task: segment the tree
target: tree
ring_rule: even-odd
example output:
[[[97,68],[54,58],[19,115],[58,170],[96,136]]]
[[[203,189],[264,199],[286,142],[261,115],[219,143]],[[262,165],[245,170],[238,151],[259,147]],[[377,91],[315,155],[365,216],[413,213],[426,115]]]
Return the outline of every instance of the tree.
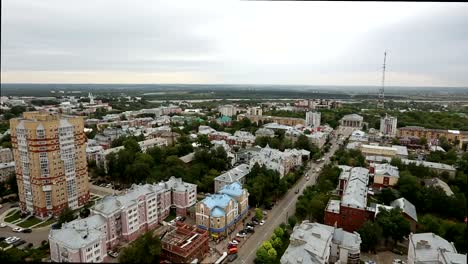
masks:
[[[209,140],[207,135],[199,135],[197,139],[197,143],[201,146],[200,147],[209,149],[210,148],[212,147],[212,143]]]
[[[119,256],[119,262],[124,263],[159,263],[162,250],[161,247],[161,242],[158,237],[154,236],[152,232],[146,232],[127,247],[125,247]]]
[[[125,140],[124,140],[123,144],[126,150],[131,151],[133,153],[141,152],[141,149],[137,141],[133,138],[129,138]]]
[[[362,242],[361,245],[361,249],[364,251],[376,250],[375,249],[378,243],[382,237],[382,230],[380,226],[378,224],[371,221],[366,221],[361,227],[358,231],[361,237]]]
[[[426,146],[428,141],[427,138],[423,137],[422,136],[419,140],[419,144],[423,146],[423,147]]]
[[[13,172],[7,180],[7,183],[12,193],[18,194],[18,187],[17,183],[16,174],[14,173]]]
[[[292,217],[291,215],[288,219],[288,223],[291,229],[294,228],[295,224],[296,226],[297,220],[297,218],[294,214]]]
[[[57,222],[60,227],[63,223],[67,223],[72,221],[76,218],[73,210],[72,210],[68,207],[66,207],[60,214]]]
[[[388,211],[385,209],[383,209],[379,213],[376,218],[376,222],[382,229],[382,234],[386,239],[391,238],[393,239],[395,243],[402,240],[404,236],[408,235],[410,232],[410,225],[408,221],[404,217],[401,213],[401,208],[395,208]]]
[[[395,194],[394,191],[390,188],[385,188],[381,190],[380,194],[378,194],[378,198],[382,203],[386,205],[390,205],[391,202],[398,198]]]
[[[259,221],[263,220],[263,212],[260,208],[256,208],[255,211],[255,216],[258,220]]]
[[[285,233],[283,229],[284,228],[278,227],[276,229],[275,227],[274,234],[277,236],[275,237],[281,238],[283,237]]]

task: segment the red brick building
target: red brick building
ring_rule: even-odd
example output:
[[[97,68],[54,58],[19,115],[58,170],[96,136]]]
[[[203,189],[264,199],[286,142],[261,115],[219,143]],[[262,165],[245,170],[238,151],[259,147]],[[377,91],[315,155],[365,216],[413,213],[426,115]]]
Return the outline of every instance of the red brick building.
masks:
[[[209,251],[209,236],[208,231],[202,229],[195,226],[192,226],[177,222],[175,227],[173,227],[162,237],[162,259],[174,263],[190,263],[197,258],[199,262],[203,260]]]

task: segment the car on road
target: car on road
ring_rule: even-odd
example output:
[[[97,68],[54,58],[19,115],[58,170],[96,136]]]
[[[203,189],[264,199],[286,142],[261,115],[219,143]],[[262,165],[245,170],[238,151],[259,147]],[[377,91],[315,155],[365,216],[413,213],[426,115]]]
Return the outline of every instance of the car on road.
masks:
[[[232,254],[227,257],[227,261],[229,262],[233,262],[236,258],[237,260],[238,255],[239,254],[236,253]]]
[[[298,194],[299,193],[299,189],[296,189],[295,192],[295,194]]]
[[[259,224],[261,225],[264,225],[265,223],[265,221],[263,220],[262,221],[261,220]]]
[[[32,231],[32,229],[30,228],[26,228],[21,231],[24,233],[31,233]]]
[[[116,252],[111,250],[107,252],[108,255],[114,258],[117,258],[118,256],[118,252]]]
[[[17,228],[13,228],[12,231],[14,232],[18,232],[19,233],[23,231],[23,229],[19,227],[15,227]]]
[[[306,178],[306,181],[309,181],[310,177],[308,175]]]
[[[0,228],[3,228],[7,226],[5,223],[0,223]]]

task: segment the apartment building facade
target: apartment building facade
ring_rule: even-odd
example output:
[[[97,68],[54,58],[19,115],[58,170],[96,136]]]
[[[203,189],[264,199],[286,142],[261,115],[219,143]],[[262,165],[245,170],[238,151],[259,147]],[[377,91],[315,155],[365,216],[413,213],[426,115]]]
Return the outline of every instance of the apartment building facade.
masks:
[[[135,185],[120,195],[106,196],[90,208],[91,216],[64,224],[61,229],[51,229],[49,236],[52,261],[63,261],[62,251],[71,254],[65,260],[76,262],[102,262],[106,254],[106,250],[114,247],[121,241],[131,242],[145,232],[153,229],[164,219],[169,215],[171,208],[187,208],[195,205],[196,199],[186,199],[190,196],[196,197],[196,187],[182,190],[181,186],[193,187],[192,184],[188,184],[177,178],[171,177],[168,181],[155,184]],[[101,249],[101,256],[97,253],[90,257],[85,256],[98,244]]]
[[[44,112],[25,112],[21,118],[15,118],[10,120],[13,153],[16,164],[16,172],[21,210],[35,215],[41,218],[46,218],[52,215],[59,215],[64,208],[76,209],[86,204],[90,199],[86,153],[86,137],[84,133],[84,122],[82,117],[66,116]]]

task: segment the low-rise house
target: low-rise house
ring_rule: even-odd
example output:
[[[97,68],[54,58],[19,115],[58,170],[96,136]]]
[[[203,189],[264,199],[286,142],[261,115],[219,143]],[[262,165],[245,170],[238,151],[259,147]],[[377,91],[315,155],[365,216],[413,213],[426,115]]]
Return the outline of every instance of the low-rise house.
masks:
[[[12,161],[14,161],[13,158],[13,153],[11,149],[10,148],[6,148],[0,147],[0,163],[8,163]]]
[[[433,233],[423,233],[415,234],[411,233],[409,236],[408,255],[408,264],[431,264],[435,263],[442,264],[467,264],[467,254],[459,254],[454,246],[453,242],[449,242],[441,237]]]
[[[262,128],[258,129],[255,133],[256,137],[269,137],[271,138],[275,136],[275,132],[271,129],[265,128]]]
[[[418,166],[423,166],[429,168],[430,170],[435,172],[439,174],[446,172],[449,176],[454,177],[455,177],[456,171],[455,167],[451,165],[440,163],[430,162],[426,161],[414,160],[405,159],[401,159],[402,163],[406,165],[408,165],[411,163],[413,163]]]
[[[416,207],[410,202],[407,199],[403,198],[399,198],[389,204],[394,208],[400,208],[404,217],[409,221],[411,228],[412,231],[415,231],[416,229],[418,219],[417,218]]]
[[[343,231],[343,229],[316,223],[311,223],[308,221],[304,221],[295,227],[290,237],[290,242],[288,247],[279,261],[283,264],[302,264],[353,263],[359,263],[360,259],[360,248],[361,240],[360,235],[356,232],[352,233]]]
[[[225,186],[235,182],[239,182],[242,186],[245,182],[245,177],[250,171],[250,166],[246,164],[242,164],[222,174],[214,179],[215,185],[215,192],[218,192]]]
[[[434,178],[430,179],[426,179],[425,178],[424,183],[426,187],[436,187],[440,188],[444,191],[447,196],[453,196],[454,194],[449,185],[443,181],[438,178]]]
[[[373,186],[377,188],[393,187],[397,184],[399,177],[399,171],[398,167],[390,165],[391,164],[386,163],[382,164],[374,163],[369,167],[371,175],[373,174]]]
[[[7,181],[15,172],[15,167],[16,169],[15,162],[13,161],[5,163],[0,163],[0,183]]]

